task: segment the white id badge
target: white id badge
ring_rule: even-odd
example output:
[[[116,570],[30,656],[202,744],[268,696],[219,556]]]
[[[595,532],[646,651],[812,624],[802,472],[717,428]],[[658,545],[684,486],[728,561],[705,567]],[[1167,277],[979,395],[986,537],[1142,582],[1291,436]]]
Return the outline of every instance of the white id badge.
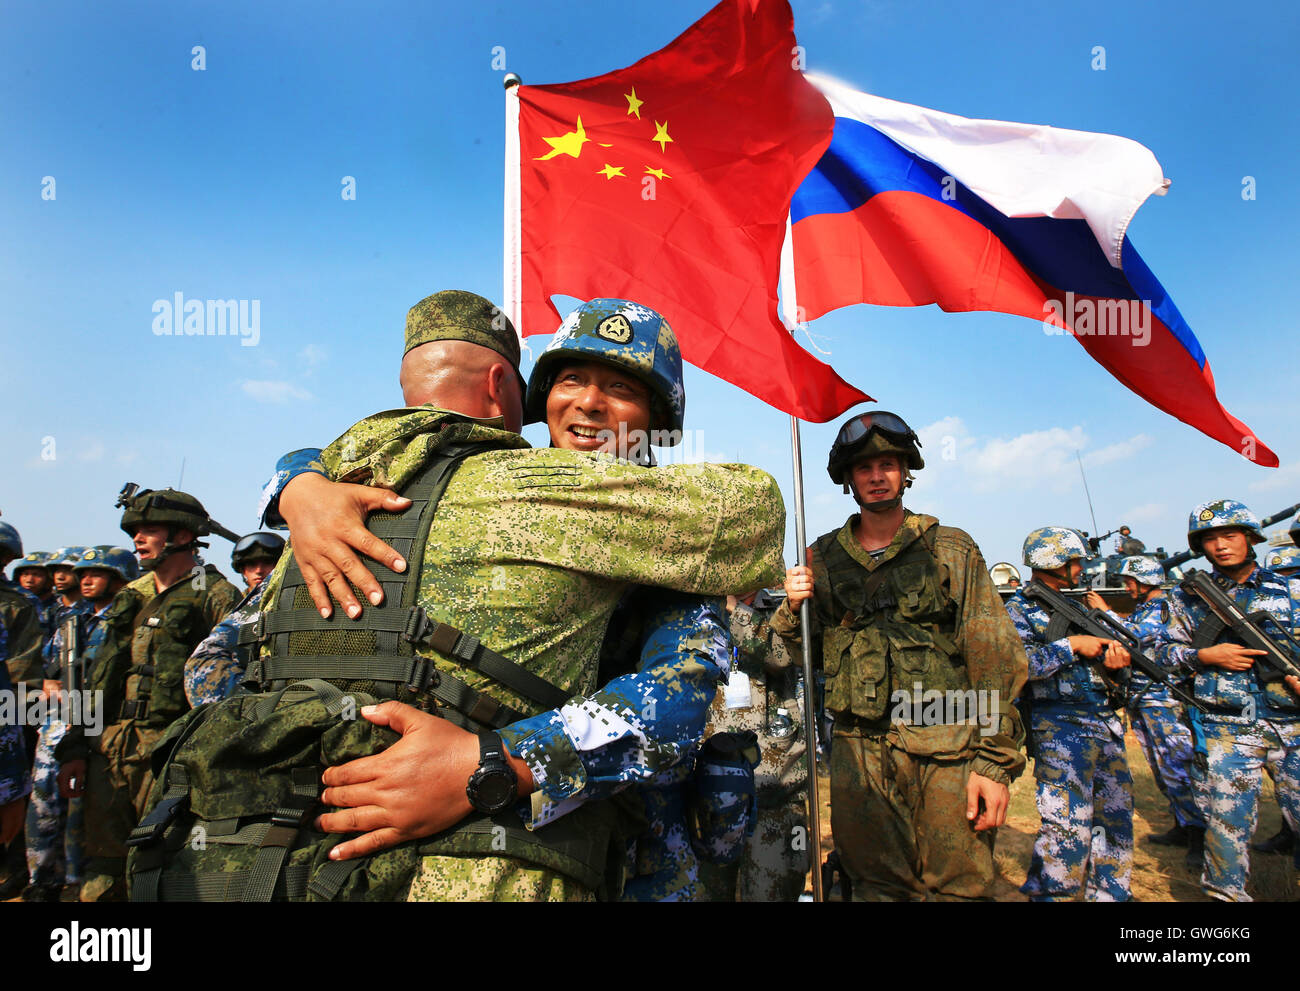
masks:
[[[751,707],[751,693],[749,676],[740,670],[732,670],[725,688],[724,703],[726,709],[743,709]]]

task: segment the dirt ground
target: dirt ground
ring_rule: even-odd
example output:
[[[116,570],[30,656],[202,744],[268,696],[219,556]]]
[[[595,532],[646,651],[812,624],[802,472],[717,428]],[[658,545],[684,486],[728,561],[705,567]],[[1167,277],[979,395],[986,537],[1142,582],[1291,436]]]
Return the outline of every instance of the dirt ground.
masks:
[[[1209,901],[1199,887],[1199,877],[1192,877],[1183,865],[1185,849],[1153,845],[1147,842],[1149,835],[1164,833],[1175,824],[1167,802],[1160,793],[1137,741],[1131,732],[1125,738],[1134,787],[1134,824],[1135,846],[1132,891],[1135,900],[1144,902]],[[1035,802],[1035,786],[1032,760],[1026,771],[1011,787],[1011,804],[1006,825],[999,830],[995,851],[997,873],[996,898],[1000,901],[1027,901],[1018,889],[1025,880],[1030,863],[1034,840],[1040,824]],[[1256,901],[1300,901],[1300,890],[1290,856],[1252,852],[1251,879],[1247,890]],[[1273,794],[1272,780],[1265,775],[1257,839],[1273,836],[1281,826],[1281,814]],[[834,847],[830,826],[829,780],[819,775],[823,855]]]

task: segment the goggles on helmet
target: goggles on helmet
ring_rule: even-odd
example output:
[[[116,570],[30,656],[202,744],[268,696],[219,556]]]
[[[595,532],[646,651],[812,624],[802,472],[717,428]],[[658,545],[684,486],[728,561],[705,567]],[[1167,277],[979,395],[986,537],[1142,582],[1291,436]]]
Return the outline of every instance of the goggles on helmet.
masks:
[[[878,431],[901,443],[914,442],[918,448],[922,446],[918,436],[902,418],[890,412],[880,411],[871,411],[853,418],[842,426],[834,442],[835,446],[841,448],[852,445],[869,436],[872,431]]]

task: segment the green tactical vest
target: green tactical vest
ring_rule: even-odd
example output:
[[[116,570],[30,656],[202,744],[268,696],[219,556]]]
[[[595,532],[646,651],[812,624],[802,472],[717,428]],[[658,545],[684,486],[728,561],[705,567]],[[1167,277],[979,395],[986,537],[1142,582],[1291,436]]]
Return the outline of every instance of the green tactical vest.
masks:
[[[199,709],[154,750],[158,777],[148,814],[131,839],[132,900],[389,900],[402,898],[424,855],[509,856],[568,875],[604,897],[617,897],[628,835],[637,830],[636,804],[622,799],[588,803],[551,824],[528,832],[511,808],[493,819],[475,814],[438,835],[363,858],[329,862],[328,850],[347,837],[321,834],[313,829],[323,768],[381,751],[399,737],[356,716],[359,708],[376,700],[395,699],[438,714],[473,732],[500,727],[568,701],[568,694],[487,648],[472,635],[431,619],[417,602],[423,557],[437,502],[463,459],[495,445],[463,442],[439,449],[401,491],[413,504],[401,513],[372,513],[367,526],[409,562],[405,575],[367,559],[365,563],[384,587],[385,604],[367,607],[357,622],[337,610],[328,621],[315,609],[291,550],[276,603],[240,630],[239,645],[259,647],[238,695]],[[435,652],[486,675],[535,703],[532,712],[519,713],[436,668],[424,654]],[[197,829],[211,843],[196,852],[185,839]]]
[[[839,544],[839,530],[822,536],[815,542],[814,562],[820,560],[824,573],[814,578],[829,588],[833,602],[832,615],[840,618],[838,624],[823,628],[823,662],[826,679],[826,708],[837,714],[847,713],[869,722],[881,722],[881,732],[887,729],[894,691],[912,693],[919,682],[920,691],[968,690],[971,686],[964,662],[953,640],[957,605],[944,588],[942,570],[934,553],[934,526],[892,558],[870,572]]]

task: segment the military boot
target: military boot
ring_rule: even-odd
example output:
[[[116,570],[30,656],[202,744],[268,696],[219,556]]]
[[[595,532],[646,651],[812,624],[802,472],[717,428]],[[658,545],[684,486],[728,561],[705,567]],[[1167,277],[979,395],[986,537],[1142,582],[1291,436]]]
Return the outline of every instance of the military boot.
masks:
[[[1179,824],[1175,823],[1174,827],[1162,834],[1155,834],[1148,837],[1146,841],[1154,845],[1183,847],[1188,845],[1189,837],[1189,829]]]
[[[1204,827],[1186,827],[1187,839],[1187,851],[1184,862],[1188,871],[1199,877],[1203,869],[1205,831]]]
[[[1294,852],[1295,846],[1295,835],[1284,818],[1281,830],[1273,836],[1263,841],[1251,845],[1253,849],[1260,852],[1285,854]]]

